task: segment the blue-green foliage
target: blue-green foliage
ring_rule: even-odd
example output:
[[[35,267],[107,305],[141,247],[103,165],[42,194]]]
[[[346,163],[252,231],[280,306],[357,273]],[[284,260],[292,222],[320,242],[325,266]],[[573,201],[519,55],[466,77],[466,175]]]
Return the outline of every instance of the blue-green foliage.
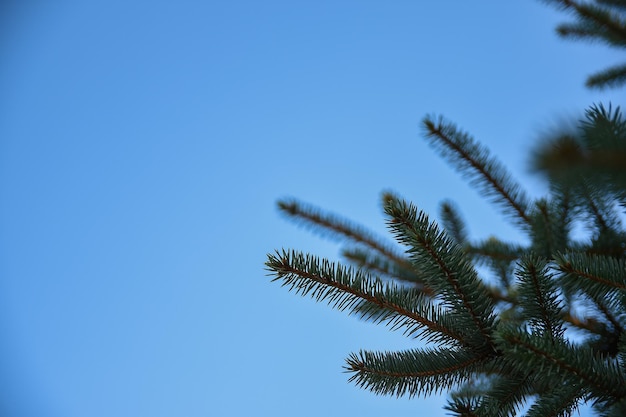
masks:
[[[269,255],[266,267],[275,280],[297,294],[308,296],[376,324],[384,324],[430,346],[399,352],[360,351],[347,357],[346,369],[352,382],[377,394],[419,396],[445,391],[451,393],[446,409],[456,416],[512,416],[525,409],[528,417],[570,416],[583,401],[592,404],[599,416],[626,416],[626,230],[622,222],[626,208],[626,121],[618,107],[590,106],[575,132],[568,131],[541,145],[534,154],[533,168],[549,182],[550,195],[533,201],[496,158],[476,140],[441,117],[423,119],[427,141],[527,235],[528,245],[500,241],[497,237],[472,242],[456,205],[448,200],[441,205],[441,226],[413,204],[389,193],[383,194],[383,206],[389,231],[398,244],[388,243],[363,227],[295,200],[279,201],[279,209],[292,220],[343,242],[345,265],[295,251],[282,250]],[[576,13],[577,21],[558,28],[563,35],[599,39],[619,47],[626,46],[626,1],[606,0],[585,4],[558,0],[550,1]],[[593,76],[592,85],[611,85],[626,81],[626,69]],[[481,278],[475,266],[486,266],[496,279]],[[571,235],[575,224],[585,225],[586,237]]]

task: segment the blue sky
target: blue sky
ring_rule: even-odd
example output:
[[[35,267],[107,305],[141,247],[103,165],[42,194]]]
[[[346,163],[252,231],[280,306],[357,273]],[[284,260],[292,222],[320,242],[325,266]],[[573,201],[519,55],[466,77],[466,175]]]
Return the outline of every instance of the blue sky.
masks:
[[[444,415],[442,397],[409,400],[379,397],[350,385],[341,369],[345,356],[360,349],[396,350],[417,346],[415,342],[285,291],[264,274],[265,254],[281,247],[302,249],[336,259],[338,247],[282,220],[275,208],[277,198],[293,196],[344,215],[385,234],[379,202],[380,191],[393,188],[436,217],[439,201],[450,197],[459,203],[474,237],[522,238],[422,140],[419,122],[425,114],[443,114],[490,148],[526,186],[531,195],[542,195],[544,188],[527,170],[528,150],[557,119],[575,116],[594,102],[621,104],[621,91],[586,91],[584,76],[616,62],[617,54],[601,46],[566,42],[556,37],[553,27],[568,18],[539,2],[283,1],[68,1],[30,1],[4,12],[1,36],[0,101],[0,398],[3,415],[52,417],[111,416],[375,416]]]

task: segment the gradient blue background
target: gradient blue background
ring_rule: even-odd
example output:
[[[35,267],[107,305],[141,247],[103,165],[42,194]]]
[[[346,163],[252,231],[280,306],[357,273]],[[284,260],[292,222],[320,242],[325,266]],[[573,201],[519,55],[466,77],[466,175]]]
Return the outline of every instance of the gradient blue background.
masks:
[[[624,91],[586,91],[584,76],[616,62],[617,54],[603,47],[559,40],[553,28],[568,17],[536,1],[419,2],[415,1],[71,1],[54,2],[28,1],[3,9],[0,50],[0,403],[5,416],[75,417],[144,416],[388,416],[444,415],[444,397],[410,400],[379,397],[348,384],[341,368],[347,355],[362,348],[392,350],[417,346],[416,342],[289,293],[264,275],[266,253],[282,247],[303,249],[336,259],[338,247],[293,226],[278,215],[274,201],[283,196],[295,196],[385,232],[379,201],[380,191],[392,188],[435,216],[439,202],[450,196],[460,204],[473,236],[524,239],[424,143],[418,123],[425,114],[442,113],[490,147],[536,197],[546,188],[526,170],[528,150],[559,119],[578,116],[590,103],[622,100]]]

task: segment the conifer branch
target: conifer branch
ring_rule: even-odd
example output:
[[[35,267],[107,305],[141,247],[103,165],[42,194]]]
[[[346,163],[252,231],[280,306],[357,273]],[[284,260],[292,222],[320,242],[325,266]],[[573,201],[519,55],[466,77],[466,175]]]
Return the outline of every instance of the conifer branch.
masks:
[[[404,334],[413,337],[425,335],[427,340],[445,344],[466,344],[466,335],[446,315],[442,308],[434,306],[428,302],[421,291],[414,289],[401,289],[392,283],[384,283],[379,279],[349,268],[294,251],[290,252],[282,250],[282,253],[270,254],[266,265],[271,274],[275,276],[273,281],[282,280],[284,286],[288,286],[298,294],[305,296],[309,294],[319,302],[327,299],[329,304],[335,308],[357,314],[363,319],[388,324],[393,330],[404,328]]]
[[[550,338],[558,338],[562,337],[563,331],[561,316],[561,307],[558,301],[558,295],[551,276],[548,272],[547,261],[531,256],[525,256],[520,262],[516,274],[520,282],[519,289],[519,296],[520,306],[523,312],[523,317],[529,320],[531,326],[540,330],[540,334],[545,335]]]
[[[577,384],[569,384],[567,385],[557,386],[552,388],[551,392],[544,394],[532,405],[525,417],[570,417],[578,407],[581,400],[584,396],[586,390]]]
[[[563,254],[558,254],[556,258],[557,265],[557,269],[564,274],[562,278],[564,285],[573,288],[582,289],[592,297],[601,298],[605,297],[608,291],[613,290],[626,291],[626,261],[622,259],[617,259],[610,257],[571,252]]]
[[[448,402],[448,404],[443,408],[454,413],[453,416],[458,417],[484,417],[484,416],[476,412],[480,404],[479,400],[475,398],[454,398]]]
[[[599,156],[594,158],[598,162],[598,166],[607,164],[624,169],[623,162],[623,153],[626,149],[626,121],[623,117],[620,107],[618,106],[613,109],[611,104],[606,107],[601,104],[593,105],[585,111],[585,119],[581,123],[583,137],[590,151],[597,152]],[[614,159],[615,153],[621,151],[621,159]]]
[[[406,266],[413,267],[408,260],[402,265],[398,265],[397,263],[390,260],[387,257],[378,255],[376,252],[364,250],[360,248],[350,248],[342,250],[342,256],[357,267],[375,275],[383,277],[388,277],[395,280],[413,285],[427,295],[434,295],[431,289],[425,286],[420,276],[414,269],[407,269]]]
[[[557,33],[566,38],[574,38],[599,39],[615,47],[622,48],[626,47],[626,20],[624,16],[624,5],[620,1],[610,0],[606,1],[596,0],[595,4],[591,2],[584,3],[571,0],[553,0],[547,2],[559,4],[562,8],[575,12],[577,19],[577,23],[560,25],[557,29]],[[626,84],[626,65],[619,65],[593,75],[587,79],[586,85],[592,88],[615,87]]]
[[[410,257],[414,264],[424,273],[424,282],[438,294],[462,316],[470,318],[473,325],[478,331],[482,339],[481,343],[475,346],[485,345],[492,351],[496,351],[495,346],[491,338],[491,326],[493,322],[493,306],[483,284],[478,278],[474,269],[461,251],[460,247],[452,242],[440,231],[435,223],[430,223],[427,215],[423,212],[417,213],[417,209],[412,204],[408,205],[403,201],[390,200],[385,208],[386,213],[390,216],[389,225],[399,241],[409,246]]]
[[[536,202],[532,217],[531,235],[533,243],[532,250],[537,254],[545,258],[550,259],[555,252],[566,250],[568,242],[567,236],[568,232],[567,223],[563,222],[563,214],[557,215],[555,210],[560,208],[558,203],[548,203],[546,200],[542,199]]]
[[[593,392],[597,392],[599,396],[607,395],[616,399],[624,398],[626,394],[626,387],[624,376],[613,362],[601,360],[593,351],[584,347],[575,346],[565,341],[551,338],[534,336],[516,330],[512,331],[500,332],[500,336],[505,342],[504,349],[508,353],[524,359],[519,364],[520,370],[536,367],[544,372],[558,374],[563,382],[572,383],[572,380],[587,387]]]
[[[485,357],[469,355],[465,350],[445,350],[413,350],[401,352],[374,352],[362,351],[358,354],[352,354],[347,360],[346,371],[355,373],[348,379],[359,386],[380,394],[401,396],[406,394],[410,397],[420,394],[427,394],[439,392],[443,389],[449,389],[465,380],[478,370],[480,362],[485,360]]]
[[[517,260],[526,250],[520,245],[504,242],[493,236],[476,244],[473,244],[468,247],[467,252],[473,256],[481,264],[501,264],[499,263],[509,264]]]
[[[589,24],[593,24],[596,28],[601,28],[607,31],[609,35],[617,38],[626,39],[626,27],[623,22],[608,10],[604,8],[595,6],[591,4],[585,4],[570,0],[558,0],[556,1],[566,8],[575,10],[582,21]]]
[[[616,332],[617,333],[623,333],[624,329],[618,320],[615,316],[610,310],[606,303],[601,300],[595,299],[593,300],[597,307],[611,325]]]
[[[450,201],[443,201],[440,206],[440,214],[443,226],[444,229],[453,240],[458,244],[462,246],[467,243],[467,233],[465,224],[460,215],[456,206]]]
[[[599,197],[605,200],[619,198],[622,202],[626,201],[626,124],[619,107],[612,109],[610,105],[607,110],[603,105],[594,105],[585,112],[585,120],[581,121],[578,131],[573,134],[560,136],[537,149],[534,156],[533,168],[546,174],[558,197],[567,195],[573,206],[580,206],[590,195],[593,200]]]
[[[571,223],[572,207],[572,199],[570,187],[564,187],[556,182],[555,184],[551,184],[555,198],[557,218],[560,228],[563,232],[563,240],[568,241]]]
[[[600,233],[605,232],[609,230],[609,223],[607,218],[606,220],[604,215],[594,200],[590,195],[587,195],[587,202],[588,206],[597,226],[598,226]]]
[[[461,216],[449,201],[441,205],[442,229],[423,212],[388,192],[383,195],[387,224],[405,254],[361,227],[293,200],[280,201],[281,212],[314,230],[352,243],[342,253],[356,269],[291,250],[269,254],[266,266],[274,280],[298,294],[327,302],[330,306],[427,342],[435,342],[437,348],[392,353],[361,351],[345,360],[351,381],[378,394],[416,396],[459,387],[446,408],[456,415],[470,417],[513,417],[527,400],[537,399],[526,415],[533,417],[569,417],[582,401],[593,401],[594,409],[605,417],[626,415],[626,234],[618,208],[626,210],[626,122],[618,108],[591,106],[577,130],[564,132],[536,155],[534,168],[550,180],[550,198],[532,202],[500,163],[468,135],[442,119],[427,118],[423,121],[429,143],[530,235],[531,243],[523,246],[506,243],[494,238],[475,244],[470,243]],[[577,14],[577,23],[560,27],[563,35],[601,40],[626,48],[626,0],[551,0]],[[626,83],[626,65],[591,78],[593,86]],[[502,281],[485,284],[478,276],[473,263],[488,265]],[[574,241],[569,234],[576,221],[589,222],[590,239]],[[585,330],[584,339],[573,343],[564,328]]]
[[[458,170],[469,175],[473,185],[480,185],[483,192],[499,204],[517,221],[526,226],[530,220],[526,212],[528,204],[526,194],[517,183],[513,182],[509,174],[499,161],[489,155],[488,150],[473,140],[470,136],[457,130],[456,126],[444,121],[442,117],[436,122],[428,117],[423,120],[423,124],[426,130],[426,136],[441,155],[456,165]]]
[[[368,247],[400,265],[406,266],[410,265],[405,258],[398,254],[388,244],[380,243],[383,241],[365,228],[354,224],[347,220],[332,214],[324,213],[316,207],[291,199],[278,201],[278,206],[282,213],[301,223],[303,225],[314,229],[323,235],[327,234],[335,238],[344,238]]]
[[[622,64],[622,65],[613,66],[605,70],[589,76],[586,82],[587,87],[595,88],[616,87],[623,86],[621,85],[626,84],[626,65]]]
[[[484,265],[490,268],[493,272],[500,280],[501,286],[506,289],[511,285],[512,277],[512,268],[514,261],[518,260],[524,252],[524,248],[519,245],[504,242],[492,236],[487,239],[476,244],[469,244],[464,247],[466,253],[470,255],[477,265]]]
[[[481,402],[479,411],[481,416],[513,416],[522,406],[526,400],[526,398],[534,393],[532,385],[533,380],[531,371],[521,375],[514,374],[503,376],[497,376],[492,379],[489,387],[488,394],[484,396],[484,401]]]
[[[571,24],[562,24],[557,27],[557,33],[563,37],[566,37],[572,39],[589,39],[593,40],[598,39],[604,39],[604,36],[598,32],[596,28],[584,27],[576,23]]]

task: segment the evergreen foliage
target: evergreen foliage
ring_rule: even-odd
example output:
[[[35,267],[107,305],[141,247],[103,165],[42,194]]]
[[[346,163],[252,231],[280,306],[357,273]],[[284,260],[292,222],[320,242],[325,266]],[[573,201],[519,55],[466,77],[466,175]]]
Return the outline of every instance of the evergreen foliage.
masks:
[[[546,2],[573,13],[575,21],[571,23],[561,24],[556,31],[565,38],[580,39],[603,42],[612,47],[621,48],[626,48],[626,0],[598,0],[585,2],[573,0],[545,0]],[[605,70],[592,75],[586,81],[587,86],[595,88],[614,87],[626,83],[626,63],[616,65]]]
[[[626,121],[619,108],[591,105],[575,131],[562,134],[537,148],[532,166],[550,182],[550,195],[537,200],[531,199],[497,159],[469,135],[441,117],[426,117],[422,123],[427,141],[528,237],[528,246],[494,239],[472,243],[457,207],[450,201],[442,202],[439,225],[416,206],[391,193],[383,193],[383,205],[388,227],[398,246],[349,221],[294,200],[280,201],[278,207],[287,217],[317,232],[344,242],[345,265],[295,251],[282,250],[268,255],[267,268],[274,279],[297,294],[328,302],[330,306],[428,343],[427,347],[398,352],[363,351],[349,355],[345,366],[352,382],[377,394],[417,396],[447,391],[451,393],[446,409],[456,416],[512,416],[527,408],[526,416],[569,416],[585,401],[601,416],[625,416],[626,412],[626,231],[621,220],[626,209]],[[601,39],[615,46],[626,47],[626,1],[600,0],[586,4],[566,0],[550,2],[575,12],[578,21],[558,27],[562,35]],[[589,86],[608,86],[626,82],[626,67],[592,76]],[[582,239],[573,237],[572,227],[583,222],[589,235]],[[482,279],[475,268],[486,265],[497,279],[489,281]]]

